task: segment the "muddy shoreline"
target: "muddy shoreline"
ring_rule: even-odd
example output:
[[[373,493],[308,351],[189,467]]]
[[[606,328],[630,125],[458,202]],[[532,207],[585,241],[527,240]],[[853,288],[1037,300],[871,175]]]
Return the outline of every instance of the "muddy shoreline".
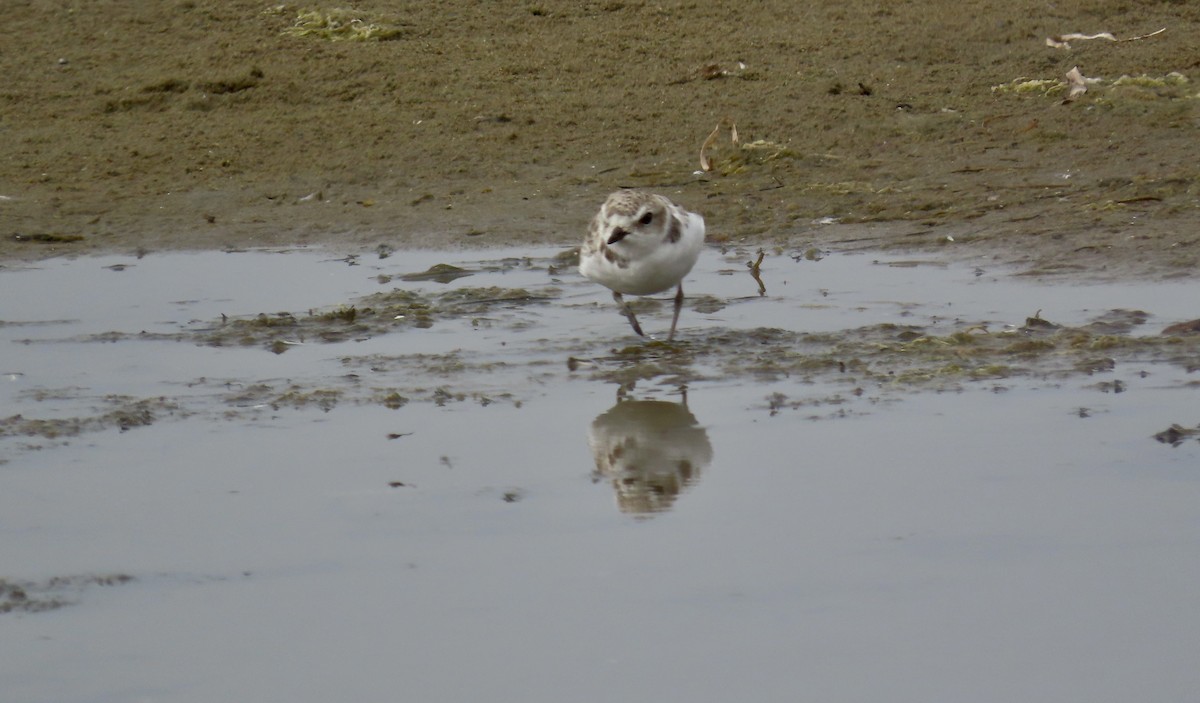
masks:
[[[380,246],[449,248],[522,244],[574,244],[597,203],[616,186],[646,187],[666,193],[706,216],[713,241],[755,245],[940,249],[954,256],[988,256],[1038,272],[1162,277],[1193,274],[1200,259],[1200,168],[1196,153],[1200,7],[1177,2],[1130,7],[1118,2],[1015,3],[927,2],[885,7],[865,2],[708,7],[682,3],[598,2],[567,6],[510,2],[404,7],[372,2],[340,17],[330,7],[188,0],[151,4],[116,1],[75,5],[28,0],[12,13],[0,118],[6,153],[0,164],[0,260],[77,254],[309,244],[354,251]],[[723,118],[736,123],[742,143],[734,148],[722,133],[712,172],[699,171],[699,146]],[[1122,40],[1165,28],[1165,32],[1133,41],[1073,41],[1069,49],[1047,47],[1046,36],[1108,31]],[[1083,97],[1064,105],[1065,74],[1075,65],[1092,81]],[[349,40],[334,30],[348,25],[381,29],[366,41]]]

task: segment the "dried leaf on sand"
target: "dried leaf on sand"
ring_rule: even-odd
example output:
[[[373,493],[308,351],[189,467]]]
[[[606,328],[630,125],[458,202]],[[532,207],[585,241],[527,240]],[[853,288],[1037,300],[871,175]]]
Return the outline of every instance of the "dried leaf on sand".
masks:
[[[730,118],[726,117],[721,120],[703,143],[700,150],[700,161],[701,169],[706,172],[711,172],[713,169],[713,164],[707,153],[710,148],[714,145],[719,137],[722,127],[728,127],[730,131],[732,145],[735,147],[739,146],[740,142],[735,122]]]
[[[1081,95],[1087,91],[1086,80],[1076,65],[1065,76],[1069,91],[1063,102],[1066,103],[1074,101]]]
[[[1047,46],[1060,49],[1070,49],[1069,41],[1082,40],[1089,40],[1102,39],[1113,42],[1124,42],[1135,41],[1152,37],[1166,31],[1166,26],[1153,32],[1146,34],[1123,39],[1119,39],[1109,32],[1105,32],[1089,35],[1078,33],[1072,33],[1061,35],[1056,35],[1046,38],[1045,42]]]

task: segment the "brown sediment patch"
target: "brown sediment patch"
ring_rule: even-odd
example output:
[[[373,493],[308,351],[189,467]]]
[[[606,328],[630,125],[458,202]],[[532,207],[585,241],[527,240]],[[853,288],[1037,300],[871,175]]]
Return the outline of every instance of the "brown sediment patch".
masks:
[[[0,437],[36,437],[48,440],[59,440],[87,433],[116,428],[122,432],[138,427],[148,426],[165,417],[185,416],[186,412],[178,403],[166,398],[136,398],[127,396],[109,395],[100,400],[101,406],[94,414],[59,418],[39,418],[14,415],[0,419]],[[85,389],[62,389],[58,395],[40,390],[30,396],[40,402],[61,398],[75,399],[86,395]]]
[[[0,578],[0,614],[11,613],[34,613],[54,610],[74,604],[80,592],[85,589],[98,586],[107,587],[127,584],[136,580],[131,576],[124,574],[57,576],[41,581],[25,581]]]
[[[713,240],[829,247],[942,248],[951,256],[989,255],[1045,272],[1151,276],[1193,275],[1200,260],[1200,169],[1193,155],[1198,104],[1192,39],[1200,28],[1200,8],[1187,3],[1064,2],[880,4],[873,2],[731,5],[591,3],[550,7],[509,1],[480,5],[458,1],[407,6],[402,14],[321,6],[273,6],[236,0],[220,3],[90,3],[68,8],[27,2],[7,17],[9,45],[0,62],[9,80],[0,94],[6,154],[0,165],[0,258],[31,258],[83,252],[194,249],[316,243],[357,251],[375,247],[574,243],[604,195],[617,185],[661,189],[706,216]],[[715,123],[736,122],[741,142],[712,151],[713,172],[700,171],[696,153]],[[1045,46],[1045,39],[1087,26],[1138,42],[1075,42],[1069,51]],[[1060,84],[1071,67],[1098,81],[1069,105],[1061,105]]]

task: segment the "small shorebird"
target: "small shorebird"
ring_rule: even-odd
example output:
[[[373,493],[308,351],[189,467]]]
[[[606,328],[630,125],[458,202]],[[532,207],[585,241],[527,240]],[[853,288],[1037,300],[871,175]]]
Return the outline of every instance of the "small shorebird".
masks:
[[[663,196],[635,190],[620,190],[609,195],[592,221],[581,250],[579,270],[582,275],[611,289],[616,302],[636,333],[645,336],[634,314],[623,299],[623,294],[644,296],[659,293],[677,285],[673,316],[668,341],[673,339],[684,298],[682,279],[692,270],[702,248],[705,234],[704,219],[698,214],[689,212]]]

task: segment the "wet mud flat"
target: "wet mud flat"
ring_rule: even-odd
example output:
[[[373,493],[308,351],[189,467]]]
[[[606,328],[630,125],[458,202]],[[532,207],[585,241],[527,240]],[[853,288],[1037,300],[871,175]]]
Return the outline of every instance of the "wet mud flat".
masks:
[[[685,695],[696,700],[777,699],[803,685],[826,696],[923,700],[936,693],[996,701],[1062,691],[1114,702],[1147,692],[1177,698],[1200,683],[1187,658],[1198,642],[1194,603],[1200,368],[1193,281],[1085,282],[1023,277],[988,263],[733,247],[707,250],[685,287],[689,295],[675,343],[634,338],[605,291],[577,276],[570,251],[374,252],[353,257],[303,250],[95,257],[14,265],[0,272],[0,284],[21,294],[0,325],[4,412],[0,414],[3,676],[12,699],[317,700],[405,695],[462,699],[492,689],[502,701]],[[665,336],[670,300],[635,302],[647,333]]]
[[[1171,274],[1194,271],[1200,261],[1200,173],[1195,156],[1200,6],[1185,2],[1133,4],[1119,0],[915,3],[885,6],[864,0],[802,3],[768,0],[752,6],[630,2],[559,4],[442,2],[397,10],[302,3],[267,5],[251,1],[147,3],[119,1],[103,4],[20,3],[9,15],[3,100],[8,158],[0,161],[0,259],[121,251],[310,244],[361,249],[383,242],[411,247],[519,246],[560,242],[583,226],[607,193],[621,186],[652,188],[705,215],[711,236],[737,242],[870,240],[874,247],[930,247],[950,237],[973,254],[998,253],[1021,265]],[[708,151],[710,171],[701,169],[700,151],[715,126],[737,124],[738,145],[724,129]],[[809,227],[814,220],[840,222],[840,227]]]

